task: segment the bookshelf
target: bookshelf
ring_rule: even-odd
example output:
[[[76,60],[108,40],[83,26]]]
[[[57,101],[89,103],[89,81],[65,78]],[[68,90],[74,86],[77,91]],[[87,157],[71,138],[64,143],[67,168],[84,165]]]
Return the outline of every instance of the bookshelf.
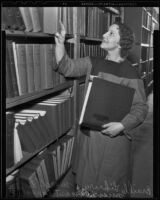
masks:
[[[24,181],[24,174],[22,175],[23,171],[28,164],[37,159],[39,159],[41,154],[43,155],[46,151],[50,152],[50,159],[53,163],[52,164],[52,171],[54,172],[57,161],[59,166],[56,176],[54,183],[48,183],[46,182],[49,177],[45,175],[46,171],[48,173],[50,172],[45,170],[46,165],[39,165],[39,169],[42,168],[41,170],[45,178],[41,178],[43,179],[43,183],[50,184],[50,189],[55,188],[58,182],[60,182],[69,170],[71,166],[71,162],[74,140],[76,129],[76,122],[75,118],[76,112],[76,98],[75,91],[76,82],[72,79],[67,79],[55,71],[56,77],[57,82],[50,87],[42,88],[35,90],[31,92],[28,91],[22,94],[11,96],[7,96],[6,101],[6,113],[14,112],[15,113],[28,108],[32,105],[36,105],[38,102],[42,102],[51,98],[55,98],[54,99],[52,104],[56,106],[58,110],[58,114],[61,118],[58,126],[61,131],[56,133],[56,137],[49,139],[45,142],[38,148],[31,153],[29,152],[22,151],[23,156],[20,160],[10,167],[6,167],[6,178],[14,176],[19,169],[18,174],[21,174],[19,179]],[[19,44],[29,47],[27,46],[34,44],[41,45],[45,44],[46,46],[51,44],[53,45],[55,44],[54,37],[54,33],[46,33],[42,31],[38,32],[21,30],[14,30],[15,26],[9,29],[6,29],[7,25],[3,24],[3,32],[4,38],[6,42],[4,42],[4,49],[8,49],[8,45],[7,41],[13,42],[19,45]],[[73,28],[73,21],[71,22],[65,22],[71,24],[66,24],[68,32],[67,31],[65,44],[67,52],[71,58],[76,57],[76,50],[75,45],[67,41],[67,40],[76,38]],[[52,148],[58,158],[54,161],[52,161]],[[41,193],[41,197],[48,195],[48,187]],[[13,192],[14,185],[14,181],[12,185],[7,191]],[[23,119],[15,118],[15,120],[27,120],[30,118],[20,117]],[[40,181],[40,171],[34,170],[37,174]],[[7,12],[12,12],[12,17],[15,15],[10,7]],[[65,11],[61,7],[61,11],[68,12],[66,7]],[[21,197],[25,197],[25,192],[24,190]],[[18,8],[13,8],[16,13]],[[45,157],[42,162],[47,162]],[[72,12],[73,16],[76,17],[75,13]],[[71,114],[66,113],[72,110]],[[63,163],[61,163],[60,159],[63,159]],[[38,197],[36,193],[34,195],[34,197]],[[65,14],[62,19],[65,20]],[[58,96],[62,94],[63,98]],[[45,133],[42,134],[47,134],[48,128]],[[70,10],[76,10],[71,8]],[[6,86],[9,82],[6,82]],[[31,117],[31,114],[27,115]],[[11,196],[16,197],[12,194]],[[14,20],[12,22],[16,23]],[[17,179],[15,175],[15,180]],[[72,114],[73,116],[69,116]],[[31,164],[32,166],[36,166]],[[38,190],[38,184],[37,187]]]
[[[133,64],[134,67],[134,64],[137,68],[142,79],[143,79],[146,93],[147,96],[153,89],[153,38],[154,30],[159,29],[158,13],[156,8],[152,7],[138,7],[134,8],[130,7],[125,7],[124,10],[124,22],[130,26],[133,30],[135,34],[136,41],[134,50],[133,50],[129,56]],[[132,19],[132,16],[135,16],[135,20]]]

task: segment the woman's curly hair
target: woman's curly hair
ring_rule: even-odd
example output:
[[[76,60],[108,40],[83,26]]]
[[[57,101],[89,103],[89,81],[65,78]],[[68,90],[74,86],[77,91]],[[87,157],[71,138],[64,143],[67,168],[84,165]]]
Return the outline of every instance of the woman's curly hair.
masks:
[[[116,22],[112,23],[115,24],[119,26],[120,41],[121,51],[120,53],[123,58],[128,56],[129,51],[133,46],[135,38],[132,30],[125,24],[121,22]]]

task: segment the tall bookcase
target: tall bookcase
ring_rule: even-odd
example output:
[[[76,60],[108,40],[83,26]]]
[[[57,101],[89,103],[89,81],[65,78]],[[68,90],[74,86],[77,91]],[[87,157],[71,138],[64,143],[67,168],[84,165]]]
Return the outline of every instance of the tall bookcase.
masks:
[[[133,64],[138,70],[140,75],[144,82],[145,90],[147,96],[153,89],[153,38],[154,30],[158,30],[159,28],[159,23],[158,18],[159,20],[159,15],[155,7],[125,7],[124,10],[124,22],[130,26],[133,30],[135,34],[135,40],[136,38],[135,46],[129,57]],[[134,20],[133,18],[134,15]]]

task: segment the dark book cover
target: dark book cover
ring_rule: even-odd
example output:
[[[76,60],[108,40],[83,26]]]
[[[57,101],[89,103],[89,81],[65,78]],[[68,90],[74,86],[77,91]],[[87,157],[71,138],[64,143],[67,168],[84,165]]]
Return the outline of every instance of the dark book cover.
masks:
[[[47,147],[42,153],[38,155],[39,158],[44,159],[45,164],[48,178],[50,188],[51,187],[54,185],[54,184],[56,180],[55,181],[55,177],[54,168],[52,155],[49,153]]]
[[[49,134],[50,132],[50,140],[56,140],[58,136],[59,129],[58,122],[59,117],[58,116],[58,112],[57,107],[58,106],[49,104],[45,103],[41,103],[43,102],[39,103],[31,104],[29,106],[29,109],[38,110],[45,110],[46,112],[46,118],[45,118],[48,125],[49,130],[50,128]]]
[[[25,166],[20,168],[20,180],[23,196],[23,197],[27,198],[25,197],[34,198],[38,198],[43,197],[40,186],[37,175],[36,174],[35,170],[31,169],[29,169],[25,164]]]
[[[14,92],[12,80],[11,68],[11,64],[9,58],[8,47],[6,47],[6,67],[5,65],[6,73],[6,98],[9,98],[14,97]]]
[[[32,139],[30,136],[30,129],[25,127],[28,127],[24,124],[25,125],[20,124],[17,126],[17,130],[21,145],[22,149],[22,150],[28,152],[33,153],[36,149]]]
[[[14,96],[19,96],[18,86],[17,81],[16,72],[14,60],[13,50],[12,41],[7,40],[6,43],[6,55],[8,55],[8,57],[6,61],[7,62],[9,62],[10,70],[11,74],[10,81],[12,84]]]
[[[13,113],[6,113],[6,168],[9,168],[13,166],[14,164],[14,125],[15,121],[14,118]]]
[[[130,111],[133,99],[133,97],[135,90],[131,88],[115,83],[99,78],[94,78],[92,84],[91,82],[89,83],[91,87],[88,87],[88,91],[87,92],[82,110],[80,121],[80,125],[83,127],[86,127],[90,129],[101,131],[102,129],[102,125],[111,122],[120,122]]]

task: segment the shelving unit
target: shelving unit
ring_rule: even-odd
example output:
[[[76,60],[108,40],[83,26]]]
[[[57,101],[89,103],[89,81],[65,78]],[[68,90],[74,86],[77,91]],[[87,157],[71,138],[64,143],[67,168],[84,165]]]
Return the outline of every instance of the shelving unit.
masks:
[[[29,102],[33,103],[38,101],[41,102],[41,101],[51,97],[55,97],[58,93],[63,92],[68,90],[68,93],[73,96],[74,100],[74,109],[76,108],[76,97],[73,92],[73,88],[75,91],[75,85],[74,80],[70,79],[65,79],[65,82],[62,83],[58,85],[56,85],[52,88],[46,89],[40,91],[36,91],[31,93],[27,93],[23,95],[12,97],[14,98],[6,98],[6,111],[13,111],[20,110],[26,108],[27,108]],[[8,40],[13,41],[17,43],[33,44],[37,43],[38,44],[53,44],[55,43],[54,38],[54,34],[48,34],[40,32],[40,33],[29,32],[17,31],[6,30],[4,34],[5,36],[6,41]],[[59,137],[55,140],[51,140],[51,141],[47,143],[39,149],[32,153],[29,153],[23,152],[23,158],[17,163],[10,168],[6,168],[6,177],[10,175],[20,169],[24,166],[34,158],[40,154],[47,148],[51,145],[53,145],[57,143],[55,142],[62,140],[65,135],[69,135],[75,137],[76,125],[76,121],[75,119],[73,123],[71,129],[64,133]],[[57,183],[62,180],[63,176],[67,173],[70,168],[70,165],[66,170],[64,174],[60,177],[59,178],[55,184],[51,186],[51,188],[56,187]],[[66,34],[66,41],[71,38],[75,38],[75,35],[71,34]],[[74,45],[74,54],[76,51]],[[74,110],[74,115],[76,115],[76,111]]]
[[[138,7],[134,8],[130,7],[125,7],[124,10],[124,22],[130,26],[135,34],[136,41],[134,50],[131,53],[129,57],[133,64],[134,67],[135,64],[138,66],[138,70],[140,75],[144,82],[145,90],[147,95],[152,91],[153,87],[153,38],[154,30],[159,28],[158,16],[157,12],[154,7]],[[135,16],[135,20],[133,20],[132,16]]]

